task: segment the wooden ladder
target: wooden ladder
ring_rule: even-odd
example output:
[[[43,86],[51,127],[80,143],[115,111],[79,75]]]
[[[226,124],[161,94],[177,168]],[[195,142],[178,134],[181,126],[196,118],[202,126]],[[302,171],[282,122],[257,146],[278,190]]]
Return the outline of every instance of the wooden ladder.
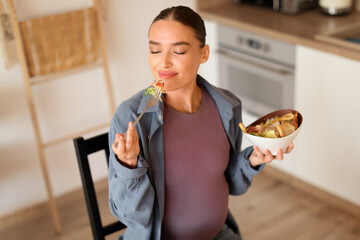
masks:
[[[96,60],[85,64],[79,64],[76,66],[67,66],[47,72],[38,74],[34,73],[34,68],[29,57],[25,44],[27,40],[21,25],[22,21],[18,21],[16,9],[13,0],[7,0],[13,30],[19,61],[21,67],[26,96],[31,116],[32,124],[34,129],[38,152],[48,197],[48,201],[53,222],[54,228],[56,233],[60,234],[62,229],[57,206],[50,180],[49,172],[44,150],[48,147],[70,140],[78,136],[81,136],[87,133],[90,133],[108,126],[109,122],[101,124],[85,131],[75,133],[68,136],[53,140],[48,142],[44,142],[40,132],[40,127],[34,99],[34,93],[32,89],[33,86],[48,82],[56,79],[60,79],[65,76],[95,68],[103,68],[107,93],[111,111],[111,118],[115,110],[115,104],[112,92],[111,81],[109,71],[106,51],[101,21],[102,17],[99,2],[98,0],[93,0],[93,6],[91,9],[94,13],[94,20],[96,24],[96,30],[95,35],[96,41],[99,47],[98,52],[100,51]]]

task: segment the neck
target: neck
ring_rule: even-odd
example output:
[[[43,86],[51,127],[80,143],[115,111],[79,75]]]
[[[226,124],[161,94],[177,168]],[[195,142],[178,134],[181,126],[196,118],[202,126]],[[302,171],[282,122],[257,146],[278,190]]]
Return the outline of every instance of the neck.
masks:
[[[202,99],[202,91],[201,89],[197,84],[194,88],[190,89],[179,89],[179,90],[167,93],[164,96],[164,101],[170,106],[180,112],[187,113],[193,113],[197,111],[200,107]]]

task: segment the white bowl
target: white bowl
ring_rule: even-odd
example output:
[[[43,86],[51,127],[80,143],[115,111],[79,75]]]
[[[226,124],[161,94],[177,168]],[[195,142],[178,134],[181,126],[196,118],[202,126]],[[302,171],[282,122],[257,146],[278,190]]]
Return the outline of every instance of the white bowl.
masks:
[[[243,133],[252,143],[260,148],[260,150],[264,152],[266,148],[267,149],[274,155],[278,154],[277,153],[277,148],[281,148],[284,152],[287,148],[293,141],[297,135],[301,127],[303,118],[302,119],[302,115],[298,112],[294,110],[290,109],[283,109],[281,110],[275,111],[261,117],[254,122],[249,125],[249,126],[253,126],[261,123],[266,121],[268,119],[272,118],[276,116],[281,116],[288,113],[292,112],[293,114],[298,113],[298,123],[299,125],[296,131],[285,137],[279,138],[269,138],[261,137],[249,134],[243,132]]]

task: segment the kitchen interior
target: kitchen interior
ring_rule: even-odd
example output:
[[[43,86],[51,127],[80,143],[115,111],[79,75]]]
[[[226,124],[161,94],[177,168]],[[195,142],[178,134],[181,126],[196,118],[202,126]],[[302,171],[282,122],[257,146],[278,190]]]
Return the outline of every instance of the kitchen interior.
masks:
[[[207,29],[207,40],[211,50],[210,59],[198,72],[214,85],[229,89],[242,100],[244,125],[248,125],[259,117],[277,109],[292,108],[300,112],[303,117],[302,128],[294,142],[295,150],[282,161],[268,164],[260,174],[256,176],[248,192],[242,196],[231,196],[229,205],[245,239],[360,239],[360,156],[358,152],[360,144],[358,122],[360,118],[359,98],[360,80],[360,0],[194,0],[148,1],[100,0],[101,19],[114,101],[116,105],[147,86],[152,78],[147,61],[147,30],[152,20],[160,10],[173,5],[186,5],[196,9],[205,21]],[[39,154],[29,106],[26,97],[22,69],[18,60],[5,65],[3,56],[0,61],[0,197],[0,235],[6,239],[84,239],[92,237],[82,190],[82,186],[72,141],[68,140],[51,146],[44,151],[50,184],[56,205],[60,227],[57,228],[49,207],[49,191]],[[102,69],[91,68],[84,71],[61,76],[56,80],[34,87],[33,93],[42,139],[48,140],[90,128],[103,122],[109,123],[113,110],[109,102]],[[44,0],[15,0],[15,5],[18,17],[22,20],[59,13],[90,6],[93,2],[89,0],[49,2]],[[114,220],[107,208],[107,167],[105,162],[95,161],[91,164],[104,222]],[[87,137],[109,130],[106,126],[83,135]],[[15,42],[6,49],[16,54]],[[2,0],[4,13],[8,13],[7,1]],[[252,144],[244,138],[243,147]],[[115,234],[108,239],[117,239]],[[96,154],[95,159],[104,157]]]

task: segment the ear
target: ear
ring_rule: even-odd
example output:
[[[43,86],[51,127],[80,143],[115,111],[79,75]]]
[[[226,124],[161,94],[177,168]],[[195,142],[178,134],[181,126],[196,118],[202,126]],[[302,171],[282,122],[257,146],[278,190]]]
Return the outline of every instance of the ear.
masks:
[[[202,49],[202,51],[201,64],[206,63],[209,58],[210,51],[209,49],[209,45],[206,44]]]

